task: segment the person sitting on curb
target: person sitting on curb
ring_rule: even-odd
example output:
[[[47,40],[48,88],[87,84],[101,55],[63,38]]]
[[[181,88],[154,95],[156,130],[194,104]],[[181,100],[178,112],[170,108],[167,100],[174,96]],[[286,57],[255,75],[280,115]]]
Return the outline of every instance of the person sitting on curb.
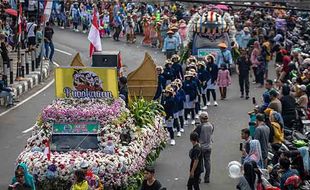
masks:
[[[0,80],[0,97],[6,98],[7,100],[8,105],[6,106],[10,107],[14,106],[14,94],[12,89],[8,87],[6,87],[5,82],[2,80]]]

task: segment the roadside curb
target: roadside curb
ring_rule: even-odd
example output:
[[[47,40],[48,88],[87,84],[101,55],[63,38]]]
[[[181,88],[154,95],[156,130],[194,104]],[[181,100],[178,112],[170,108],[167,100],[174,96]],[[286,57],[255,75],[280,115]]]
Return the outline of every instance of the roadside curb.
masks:
[[[27,76],[26,74],[23,81],[14,82],[11,86],[15,95],[16,98],[24,94],[31,89],[36,86],[42,81],[39,80],[43,80],[47,79],[50,73],[49,72],[49,65],[50,65],[49,61],[43,60],[42,63],[42,79],[41,77],[40,68],[36,69],[35,71],[31,71]],[[6,103],[4,98],[0,98],[0,106],[4,106]]]

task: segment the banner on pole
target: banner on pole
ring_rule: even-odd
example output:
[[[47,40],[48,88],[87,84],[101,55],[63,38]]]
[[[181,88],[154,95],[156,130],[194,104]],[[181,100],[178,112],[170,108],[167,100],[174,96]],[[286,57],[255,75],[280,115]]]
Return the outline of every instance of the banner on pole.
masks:
[[[47,0],[44,10],[44,22],[48,22],[50,18],[51,14],[53,1],[51,0]]]
[[[61,98],[118,98],[118,89],[117,72],[116,68],[102,68],[86,67],[82,68],[76,67],[77,68],[71,67],[57,67],[55,73],[55,87],[56,97]]]

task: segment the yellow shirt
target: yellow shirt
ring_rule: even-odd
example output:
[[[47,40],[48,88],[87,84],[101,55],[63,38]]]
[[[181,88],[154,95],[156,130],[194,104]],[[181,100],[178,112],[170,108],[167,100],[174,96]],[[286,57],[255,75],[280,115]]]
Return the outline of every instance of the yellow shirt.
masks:
[[[80,183],[76,183],[72,186],[71,190],[88,190],[89,188],[88,183],[85,179],[84,181]]]
[[[263,47],[264,45],[269,53],[271,52],[271,47],[270,42],[266,41],[268,42],[264,42],[263,45]],[[271,60],[271,55],[269,54],[270,55],[266,55],[266,60],[269,61]]]
[[[273,126],[274,133],[273,144],[279,144],[283,143],[284,139],[284,133],[282,129],[281,128],[280,124],[276,122],[271,122],[272,128]]]

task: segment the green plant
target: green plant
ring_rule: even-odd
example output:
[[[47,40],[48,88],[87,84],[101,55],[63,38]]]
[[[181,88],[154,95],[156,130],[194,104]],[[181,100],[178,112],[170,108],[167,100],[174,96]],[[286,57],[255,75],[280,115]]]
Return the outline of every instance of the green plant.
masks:
[[[158,102],[154,101],[147,101],[144,99],[143,98],[139,99],[135,98],[135,100],[131,105],[129,109],[130,109],[132,115],[136,122],[136,125],[139,127],[144,127],[148,125],[153,125],[155,120],[155,117],[158,116],[164,115],[164,110],[163,108]]]

